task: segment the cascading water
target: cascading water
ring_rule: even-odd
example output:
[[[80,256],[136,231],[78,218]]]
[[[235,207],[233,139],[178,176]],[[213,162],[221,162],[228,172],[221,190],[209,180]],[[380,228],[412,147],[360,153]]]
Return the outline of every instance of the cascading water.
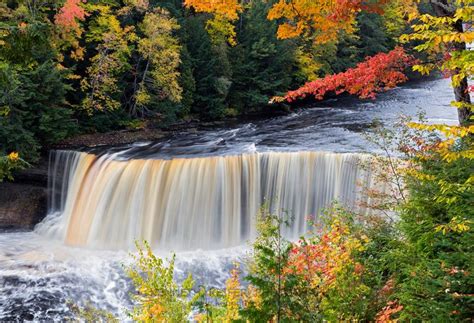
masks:
[[[415,115],[419,107],[429,107],[427,117],[430,122],[457,124],[456,110],[448,108],[452,95],[448,80],[434,80],[406,86],[380,95],[376,101],[359,101],[348,98],[324,102],[319,106],[274,119],[242,125],[236,128],[181,133],[166,140],[123,147],[108,147],[106,155],[59,151],[51,155],[49,183],[50,196],[48,217],[32,232],[0,232],[0,321],[64,321],[71,313],[66,303],[89,304],[113,312],[123,321],[127,319],[126,312],[131,305],[128,293],[131,287],[121,266],[131,260],[125,249],[130,249],[134,239],[146,239],[152,242],[160,256],[168,256],[166,249],[179,250],[176,261],[177,277],[184,277],[190,271],[199,284],[210,286],[223,286],[233,262],[245,256],[247,239],[251,239],[254,232],[255,213],[265,200],[273,211],[288,211],[296,218],[286,233],[292,238],[304,232],[305,217],[311,214],[317,216],[320,209],[337,198],[352,207],[357,207],[357,201],[368,202],[357,182],[369,181],[373,175],[357,166],[359,161],[367,161],[367,156],[358,152],[378,152],[360,136],[361,129],[367,129],[375,116],[390,126],[400,113]],[[339,152],[344,154],[313,152],[320,150]]]
[[[321,210],[337,200],[351,207],[356,207],[358,202],[367,202],[368,197],[363,194],[358,185],[362,182],[371,183],[371,174],[360,166],[361,161],[367,165],[368,155],[360,154],[341,154],[322,152],[279,152],[257,153],[234,156],[221,156],[194,158],[182,158],[166,160],[144,159],[121,160],[109,155],[97,156],[83,152],[59,151],[52,154],[50,170],[50,216],[35,229],[40,234],[61,239],[68,245],[98,248],[132,248],[136,240],[146,239],[154,247],[170,250],[217,249],[240,245],[255,236],[255,219],[259,209],[265,202],[271,211],[277,214],[288,213],[293,219],[292,224],[285,230],[288,238],[296,238],[306,231],[306,219],[308,215],[318,216]]]

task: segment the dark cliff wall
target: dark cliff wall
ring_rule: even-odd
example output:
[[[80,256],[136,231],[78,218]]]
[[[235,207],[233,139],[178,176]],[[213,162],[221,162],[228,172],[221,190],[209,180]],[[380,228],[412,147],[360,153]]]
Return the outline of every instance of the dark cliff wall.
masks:
[[[31,229],[45,217],[47,210],[47,160],[43,160],[36,166],[15,174],[15,183],[5,182],[0,183],[0,229],[11,229],[15,230],[22,229]]]

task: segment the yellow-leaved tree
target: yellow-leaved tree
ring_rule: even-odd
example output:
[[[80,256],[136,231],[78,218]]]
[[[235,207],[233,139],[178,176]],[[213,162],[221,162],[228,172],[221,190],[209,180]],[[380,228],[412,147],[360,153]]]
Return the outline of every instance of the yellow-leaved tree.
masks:
[[[198,12],[209,13],[213,15],[213,18],[208,20],[206,24],[206,28],[213,42],[216,43],[223,39],[227,41],[232,46],[236,44],[236,39],[235,41],[236,33],[232,23],[239,19],[239,13],[243,11],[243,7],[238,0],[226,0],[222,1],[214,0],[184,0],[184,6],[192,8]]]
[[[453,105],[457,107],[460,124],[467,126],[473,124],[472,106],[469,92],[474,89],[468,85],[468,79],[474,75],[474,53],[465,45],[474,42],[474,31],[471,26],[474,9],[474,0],[436,0],[430,1],[436,15],[415,13],[410,16],[413,32],[401,36],[401,42],[415,41],[419,44],[413,49],[427,54],[429,59],[425,62],[414,66],[414,70],[426,75],[434,70],[440,70],[446,75],[451,77],[454,90],[455,98]]]

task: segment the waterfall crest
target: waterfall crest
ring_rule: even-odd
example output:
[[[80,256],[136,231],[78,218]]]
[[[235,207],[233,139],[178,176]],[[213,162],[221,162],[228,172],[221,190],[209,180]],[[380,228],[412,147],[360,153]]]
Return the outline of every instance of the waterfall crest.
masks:
[[[100,157],[83,152],[55,151],[50,158],[50,193],[49,216],[35,228],[38,233],[61,239],[70,245],[98,248],[132,248],[136,239],[147,239],[153,247],[176,250],[215,249],[239,245],[255,236],[255,217],[261,205],[265,202],[274,213],[288,212],[294,219],[286,234],[289,238],[295,238],[306,231],[306,219],[308,215],[318,216],[322,209],[337,199],[346,205],[356,207],[358,201],[366,201],[370,197],[365,196],[357,183],[361,181],[371,182],[371,174],[358,165],[362,161],[367,161],[370,156],[363,154],[341,154],[322,152],[273,152],[199,158],[181,158],[166,160],[146,159],[118,160],[106,155]]]

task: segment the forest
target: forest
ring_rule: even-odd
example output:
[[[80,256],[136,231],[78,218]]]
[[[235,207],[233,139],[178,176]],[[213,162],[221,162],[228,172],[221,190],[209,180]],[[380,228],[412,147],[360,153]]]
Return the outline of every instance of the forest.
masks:
[[[382,154],[372,154],[371,165],[360,165],[380,186],[362,182],[365,200],[352,209],[334,200],[315,218],[308,217],[304,232],[295,241],[282,234],[295,220],[282,214],[266,199],[255,215],[255,232],[246,261],[232,265],[222,287],[198,285],[191,274],[180,280],[176,277],[175,256],[160,258],[155,253],[155,242],[133,235],[136,245],[132,263],[124,268],[132,289],[127,319],[143,322],[314,322],[363,321],[386,322],[409,321],[470,322],[474,316],[474,177],[473,116],[470,95],[474,88],[470,83],[474,73],[473,28],[474,0],[327,0],[5,0],[0,3],[0,181],[15,182],[16,175],[34,166],[68,139],[125,131],[142,132],[225,122],[286,116],[318,103],[351,96],[362,102],[376,102],[379,93],[391,91],[415,80],[448,78],[452,88],[452,103],[444,108],[456,111],[458,124],[433,123],[421,115],[418,119],[402,115],[397,123],[371,122],[366,139]],[[76,202],[63,202],[64,213],[73,204],[66,241],[82,241],[83,230],[94,228],[95,222],[87,218],[95,199],[83,192],[101,187],[106,195],[127,176],[135,176],[123,185],[138,185],[148,173],[127,174],[126,168],[106,184],[90,184],[93,178],[82,181]],[[139,216],[157,197],[148,198],[149,182],[143,190],[127,188],[107,201],[99,201],[95,210],[119,213],[129,207]],[[67,315],[87,321],[124,321],[115,311],[82,300],[69,305]],[[204,180],[195,180],[200,186],[188,200],[181,196],[178,205],[197,203],[199,190],[224,191],[215,201],[226,201],[232,190],[221,183],[252,176],[241,170],[227,175],[210,189]],[[181,158],[171,154],[162,160],[178,158],[179,166],[164,168],[170,179],[175,168],[190,178],[208,166],[187,171]],[[93,173],[104,161],[98,157],[96,164],[76,176],[98,176],[118,166],[117,161]],[[252,198],[241,192],[252,191],[246,182],[233,205],[241,207]],[[83,166],[92,157],[81,154],[73,162]],[[160,194],[183,190],[178,184],[169,185]],[[121,205],[120,199],[141,195],[140,199]],[[227,210],[224,202],[215,210]],[[70,231],[77,224],[77,237]],[[170,210],[170,204],[155,206]],[[242,223],[239,234],[246,233]],[[71,178],[66,185],[76,185]]]
[[[276,1],[245,1],[234,9],[226,4],[216,12],[193,2],[169,1],[78,1],[8,1],[1,3],[1,85],[2,90],[1,139],[2,153],[18,152],[27,162],[34,162],[42,151],[67,137],[82,133],[105,132],[119,129],[160,128],[181,120],[217,120],[279,109],[268,105],[270,100],[319,77],[343,72],[370,56],[395,49],[397,39],[409,25],[403,18],[415,8],[399,1],[390,2],[383,16],[371,11],[362,11],[354,17],[356,22],[345,22],[348,26],[337,25],[338,34],[328,35],[326,30],[321,30],[319,35],[306,31],[301,36],[289,37],[279,29],[282,13],[276,13]],[[275,18],[268,19],[272,7]]]

